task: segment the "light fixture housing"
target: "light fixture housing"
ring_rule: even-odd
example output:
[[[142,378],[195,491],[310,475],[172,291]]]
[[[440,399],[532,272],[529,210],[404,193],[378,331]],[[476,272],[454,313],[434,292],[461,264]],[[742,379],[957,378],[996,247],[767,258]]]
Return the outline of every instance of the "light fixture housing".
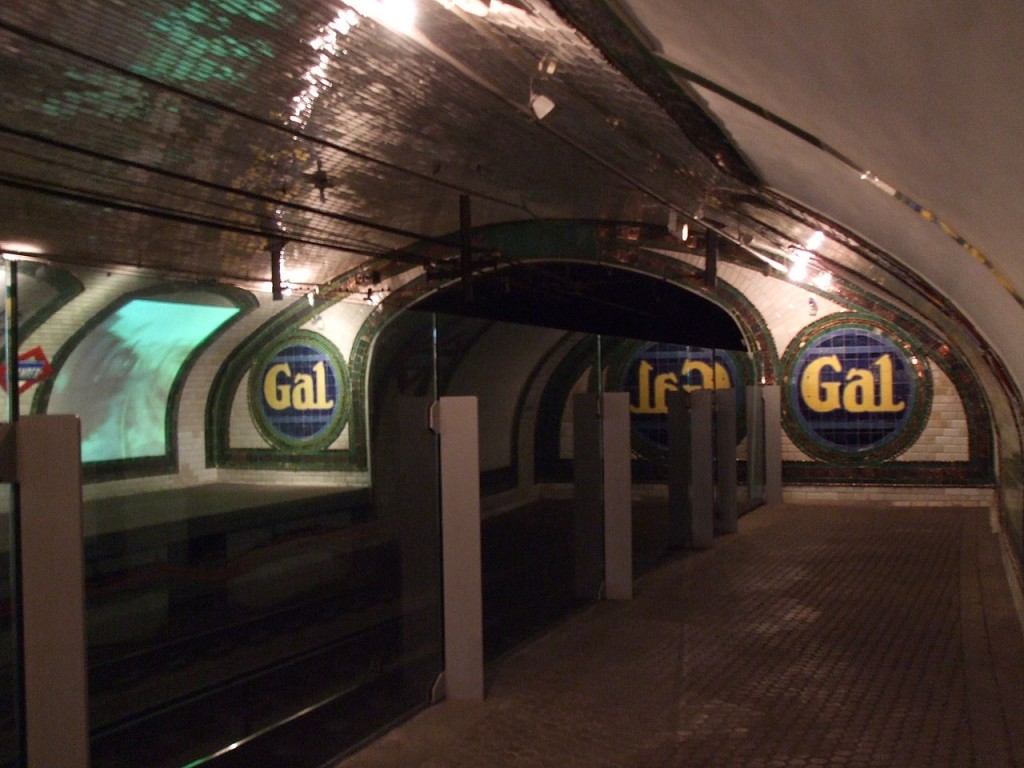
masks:
[[[529,103],[537,119],[542,120],[556,107],[555,102],[550,98],[542,94],[531,92]]]
[[[826,241],[826,235],[820,230],[816,230],[808,238],[805,245],[806,250],[811,251],[817,251]]]
[[[490,0],[439,0],[440,4],[448,10],[457,9],[471,15],[479,17],[486,17],[490,11]]]

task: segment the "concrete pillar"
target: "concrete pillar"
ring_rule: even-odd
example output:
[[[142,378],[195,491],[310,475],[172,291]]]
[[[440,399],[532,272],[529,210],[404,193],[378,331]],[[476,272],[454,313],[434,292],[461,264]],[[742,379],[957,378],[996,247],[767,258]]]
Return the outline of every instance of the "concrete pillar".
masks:
[[[737,431],[737,406],[735,389],[720,389],[715,391],[715,444],[717,471],[716,476],[716,495],[717,499],[715,523],[715,530],[719,533],[734,533],[738,530],[736,453]]]
[[[714,535],[714,492],[712,426],[712,391],[698,390],[691,393],[679,392],[667,392],[669,419],[668,483],[670,516],[670,539],[672,544],[700,548],[712,547]]]
[[[746,393],[747,486],[750,494],[749,503],[753,506],[764,502],[764,474],[763,433],[764,425],[763,408],[764,404],[760,385],[747,385]]]
[[[27,768],[88,768],[89,758],[82,497],[80,420],[74,416],[28,415],[11,424],[0,425],[0,443],[4,450],[2,482],[18,482],[20,497],[21,585],[23,617],[23,652],[25,691],[24,716]]]
[[[439,519],[439,487],[438,438],[429,428],[430,413],[434,402],[432,397],[399,396],[397,405],[388,416],[387,435],[380,434],[375,445],[374,480],[373,487],[375,512],[388,520],[388,530],[395,530],[400,545],[401,591],[404,619],[401,624],[405,648],[426,648],[436,646],[443,633],[440,611],[422,611],[424,605],[443,607]],[[409,620],[412,615],[419,617],[415,621]],[[384,450],[390,455],[380,456]]]
[[[484,699],[480,484],[477,397],[443,397],[431,408],[431,426],[440,437],[441,504],[444,617],[445,681],[446,696],[451,699],[480,701]]]
[[[608,599],[627,600],[633,598],[632,515],[632,493],[629,394],[624,392],[606,393],[601,397],[601,409],[603,472],[605,570],[605,594]]]
[[[765,472],[765,503],[770,504],[779,504],[783,502],[782,485],[782,466],[781,443],[782,430],[781,415],[781,392],[778,384],[762,387],[762,395],[764,406],[764,450]]]
[[[573,399],[573,462],[575,507],[574,512],[574,580],[576,596],[585,599],[597,599],[604,579],[603,465],[600,448],[601,437],[600,396],[592,393],[576,394]]]

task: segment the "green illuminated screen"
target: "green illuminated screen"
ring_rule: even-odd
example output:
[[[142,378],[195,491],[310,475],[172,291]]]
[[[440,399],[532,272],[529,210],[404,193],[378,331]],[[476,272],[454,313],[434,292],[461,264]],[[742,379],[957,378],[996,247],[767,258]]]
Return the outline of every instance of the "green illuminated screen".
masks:
[[[82,426],[82,460],[88,462],[130,459],[165,455],[168,449],[167,414],[171,389],[182,366],[196,348],[240,309],[236,307],[135,299],[124,305],[94,328],[76,347],[57,374],[49,401],[48,413],[78,413]]]

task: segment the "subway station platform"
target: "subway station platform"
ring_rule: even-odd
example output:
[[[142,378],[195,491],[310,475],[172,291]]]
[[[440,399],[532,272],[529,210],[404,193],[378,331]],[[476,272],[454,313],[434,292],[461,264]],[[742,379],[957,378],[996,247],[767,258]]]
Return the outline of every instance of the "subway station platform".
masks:
[[[778,506],[760,509],[742,518],[739,533],[717,539],[713,549],[676,558],[639,579],[632,602],[601,602],[571,616],[533,642],[487,665],[487,699],[481,703],[445,701],[424,711],[340,763],[339,768],[468,768],[522,766],[638,768],[815,766],[895,768],[965,766],[1004,768],[1024,766],[1024,638],[987,511],[978,509]]]

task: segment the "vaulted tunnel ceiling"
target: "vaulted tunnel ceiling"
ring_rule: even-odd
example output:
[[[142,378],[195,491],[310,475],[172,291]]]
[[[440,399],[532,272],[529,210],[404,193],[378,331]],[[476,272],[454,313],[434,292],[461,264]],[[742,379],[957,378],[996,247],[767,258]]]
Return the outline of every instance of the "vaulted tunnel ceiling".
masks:
[[[129,265],[253,286],[269,280],[269,245],[284,241],[285,278],[300,289],[324,283],[373,259],[396,256],[413,264],[457,256],[460,195],[473,198],[473,225],[565,217],[667,224],[672,210],[695,227],[708,223],[744,248],[776,259],[820,228],[830,236],[815,258],[847,279],[862,279],[944,330],[989,344],[1018,381],[1024,381],[1024,349],[1016,342],[1024,298],[1024,264],[1018,249],[1024,223],[1017,210],[1024,160],[1018,149],[1024,138],[1024,9],[1012,1],[810,4],[789,0],[713,5],[686,0],[491,0],[483,17],[430,0],[415,0],[416,20],[405,32],[388,27],[379,0],[157,0],[89,2],[12,0],[0,6],[0,244],[26,243],[54,261]],[[531,111],[531,94],[543,94],[556,105],[542,120]]]

